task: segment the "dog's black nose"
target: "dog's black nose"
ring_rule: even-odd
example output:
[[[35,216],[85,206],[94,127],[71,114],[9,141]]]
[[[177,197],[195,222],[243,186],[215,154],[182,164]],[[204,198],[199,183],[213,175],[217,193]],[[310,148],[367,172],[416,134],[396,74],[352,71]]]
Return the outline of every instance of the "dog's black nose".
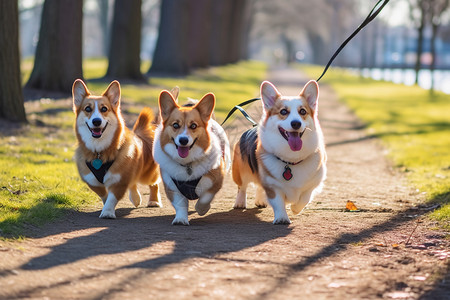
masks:
[[[188,144],[189,140],[187,137],[180,137],[179,139],[179,143],[184,146]]]
[[[297,120],[293,120],[292,122],[291,120],[291,126],[294,130],[298,130],[301,126],[301,122]]]
[[[102,124],[102,120],[99,118],[94,118],[92,121],[93,125],[96,126],[100,126]]]

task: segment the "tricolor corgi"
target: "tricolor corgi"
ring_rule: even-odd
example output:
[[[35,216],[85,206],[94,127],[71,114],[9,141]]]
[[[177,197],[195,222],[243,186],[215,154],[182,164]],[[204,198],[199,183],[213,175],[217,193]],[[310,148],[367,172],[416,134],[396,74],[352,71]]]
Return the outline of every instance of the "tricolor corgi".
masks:
[[[120,111],[120,100],[121,92],[119,82],[113,81],[101,96],[92,96],[82,80],[78,79],[74,82],[72,90],[73,96],[73,109],[76,115],[76,121],[75,128],[78,144],[75,154],[75,159],[79,173],[82,179],[102,200],[104,205],[99,218],[115,218],[115,208],[118,202],[129,189],[129,199],[136,208],[141,202],[141,196],[137,188],[137,183],[150,185],[150,195],[148,206],[161,206],[161,200],[158,185],[160,179],[158,167],[153,158],[152,152],[154,132],[156,126],[152,124],[153,116],[152,112],[148,107],[141,111],[132,131],[126,127]]]
[[[215,104],[215,97],[212,93],[207,94],[198,102],[191,102],[185,106],[178,105],[176,98],[169,91],[161,91],[159,98],[159,103],[161,124],[155,129],[154,156],[159,165],[167,196],[176,212],[172,225],[189,225],[188,216],[189,201],[198,199],[195,208],[199,215],[206,214],[215,195],[221,189],[226,168],[230,163],[230,152],[228,139],[223,129],[212,117]]]
[[[318,119],[318,100],[319,92],[317,82],[313,81],[308,82],[298,96],[282,96],[275,86],[268,81],[264,81],[261,86],[261,95],[263,107],[263,114],[259,126],[244,133],[234,148],[232,171],[233,180],[238,186],[238,192],[235,203],[234,208],[246,208],[246,188],[251,181],[258,184],[255,204],[259,207],[266,207],[268,202],[272,206],[274,213],[274,224],[287,224],[291,222],[286,211],[286,204],[290,203],[292,212],[297,215],[312,199],[315,193],[319,192],[326,175],[326,155],[322,131]]]

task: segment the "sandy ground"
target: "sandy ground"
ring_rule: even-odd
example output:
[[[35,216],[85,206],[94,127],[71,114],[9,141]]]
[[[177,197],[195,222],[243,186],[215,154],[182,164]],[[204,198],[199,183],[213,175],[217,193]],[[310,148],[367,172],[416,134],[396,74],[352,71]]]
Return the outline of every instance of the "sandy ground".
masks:
[[[271,208],[260,209],[254,208],[254,190],[246,210],[232,210],[237,188],[228,174],[224,187],[216,197],[208,214],[203,217],[198,216],[191,203],[190,226],[171,226],[174,210],[163,195],[164,208],[133,208],[127,199],[120,201],[116,220],[98,219],[101,205],[78,212],[69,213],[64,219],[33,231],[30,238],[20,242],[0,242],[0,299],[265,299],[450,299],[449,242],[433,223],[420,216],[432,208],[420,204],[420,195],[406,185],[404,178],[394,170],[384,156],[384,151],[378,141],[368,137],[362,125],[346,107],[342,105],[329,87],[322,85],[319,103],[319,113],[327,144],[328,162],[328,177],[322,193],[298,216],[290,215],[292,225],[272,225],[273,215]],[[298,94],[307,79],[297,70],[272,70],[269,77],[283,94]],[[244,122],[234,121],[227,127],[232,141],[250,125]],[[354,201],[360,212],[345,212],[346,200]],[[148,193],[148,189],[142,186],[142,192]]]

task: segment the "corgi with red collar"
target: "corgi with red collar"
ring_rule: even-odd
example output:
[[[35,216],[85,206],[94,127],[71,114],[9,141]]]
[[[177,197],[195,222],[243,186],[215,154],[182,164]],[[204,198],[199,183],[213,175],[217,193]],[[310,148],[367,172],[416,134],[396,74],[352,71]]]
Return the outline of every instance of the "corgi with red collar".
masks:
[[[156,130],[153,150],[155,159],[160,166],[161,175],[164,183],[166,194],[176,212],[172,225],[189,225],[188,214],[189,200],[197,200],[195,208],[199,215],[206,214],[215,195],[221,189],[226,168],[230,163],[230,154],[229,143],[224,130],[212,117],[215,104],[215,96],[211,93],[207,94],[199,101],[190,101],[189,105],[179,106],[175,97],[169,91],[161,91],[159,98],[159,103],[161,123]]]
[[[287,224],[291,223],[286,210],[286,204],[290,204],[291,211],[298,215],[320,189],[326,176],[326,155],[322,131],[318,119],[318,101],[319,91],[317,82],[313,81],[308,82],[298,96],[283,96],[272,83],[266,81],[261,84],[261,95],[263,107],[263,114],[259,126],[249,130],[244,133],[234,148],[232,171],[233,180],[238,186],[238,192],[235,203],[234,208],[239,209],[246,208],[246,189],[250,182],[257,183],[257,192],[255,204],[259,207],[266,207],[268,202],[274,210],[274,224]]]
[[[150,186],[150,195],[148,206],[161,206],[161,200],[158,185],[160,179],[158,167],[153,158],[152,151],[155,125],[152,124],[153,114],[149,107],[141,111],[132,131],[126,127],[120,111],[120,100],[121,92],[119,82],[113,81],[101,96],[92,95],[82,80],[78,79],[74,82],[72,90],[73,96],[73,109],[76,115],[75,131],[78,142],[78,146],[75,153],[75,160],[81,178],[102,200],[104,205],[99,218],[115,218],[115,208],[119,200],[129,191],[129,199],[136,208],[141,202],[141,195],[137,187],[138,183]]]

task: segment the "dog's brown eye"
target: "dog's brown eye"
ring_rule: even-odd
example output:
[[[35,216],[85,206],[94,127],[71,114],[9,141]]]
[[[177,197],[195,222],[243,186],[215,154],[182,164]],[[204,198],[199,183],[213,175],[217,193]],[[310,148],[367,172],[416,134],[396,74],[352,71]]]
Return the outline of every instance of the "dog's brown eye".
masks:
[[[173,123],[173,125],[172,125],[174,129],[179,129],[180,127],[179,123]]]
[[[107,112],[108,108],[104,106],[104,107],[101,108],[101,112]]]
[[[92,108],[89,106],[88,105],[85,109],[85,111],[89,113],[90,112],[92,112]]]
[[[190,129],[196,129],[197,128],[197,124],[193,123],[190,125]]]
[[[301,114],[299,115],[306,115],[307,113],[307,111],[303,108],[301,108],[299,113]]]
[[[287,109],[282,109],[280,112],[281,115],[287,115],[288,113]]]

